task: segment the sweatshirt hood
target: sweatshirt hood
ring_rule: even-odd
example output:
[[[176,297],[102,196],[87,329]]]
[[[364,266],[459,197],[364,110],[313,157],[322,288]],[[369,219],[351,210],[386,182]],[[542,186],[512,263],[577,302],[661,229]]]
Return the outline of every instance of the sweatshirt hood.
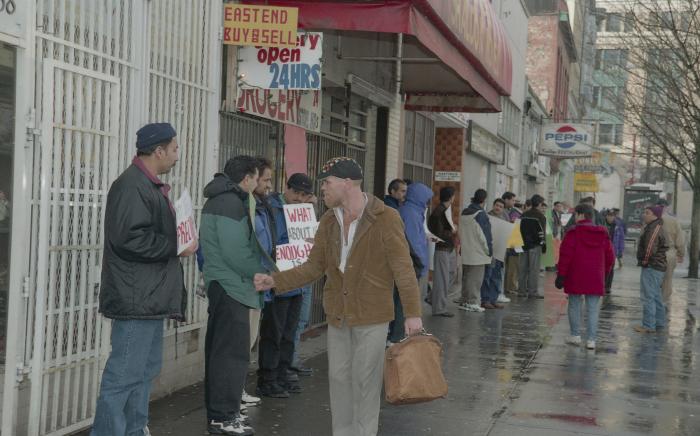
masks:
[[[222,173],[216,173],[212,181],[208,183],[204,189],[204,198],[212,198],[227,192],[232,191],[242,196],[245,194],[238,184],[234,183],[228,176]]]
[[[586,221],[577,223],[575,230],[580,238],[576,239],[586,246],[596,248],[604,249],[610,240],[608,231],[605,227],[593,225],[589,222],[591,221],[585,222]]]
[[[416,205],[422,208],[425,208],[434,195],[432,189],[425,185],[419,182],[415,182],[408,186],[406,198],[406,204],[411,204]]]

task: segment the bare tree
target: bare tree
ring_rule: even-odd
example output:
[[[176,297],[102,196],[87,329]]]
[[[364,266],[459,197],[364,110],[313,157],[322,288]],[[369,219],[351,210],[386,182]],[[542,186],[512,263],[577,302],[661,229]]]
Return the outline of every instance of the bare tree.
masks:
[[[619,33],[619,45],[623,54],[611,73],[626,82],[626,91],[620,103],[618,114],[623,114],[626,131],[633,132],[642,142],[642,147],[647,147],[647,159],[678,174],[687,181],[693,192],[693,201],[691,227],[689,276],[697,279],[700,251],[700,0],[623,0],[624,32]]]

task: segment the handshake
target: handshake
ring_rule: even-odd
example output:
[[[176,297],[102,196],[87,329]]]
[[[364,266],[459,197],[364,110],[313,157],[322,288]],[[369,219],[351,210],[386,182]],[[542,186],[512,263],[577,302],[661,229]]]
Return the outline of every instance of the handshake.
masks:
[[[261,292],[266,291],[274,288],[275,284],[274,280],[271,275],[256,273],[253,281],[256,291]]]

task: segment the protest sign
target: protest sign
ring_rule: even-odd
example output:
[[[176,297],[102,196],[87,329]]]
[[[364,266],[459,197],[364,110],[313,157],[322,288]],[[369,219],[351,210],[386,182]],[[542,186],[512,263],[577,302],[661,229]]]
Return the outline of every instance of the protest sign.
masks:
[[[315,236],[318,225],[313,205],[308,203],[298,204],[284,205],[285,218],[287,225],[288,237],[290,242],[302,242]]]
[[[288,270],[298,266],[306,262],[313,246],[313,244],[310,240],[314,238],[318,225],[313,205],[308,203],[301,204],[290,204],[284,205],[284,212],[288,235],[289,243],[277,246],[276,253],[276,264],[280,271]]]
[[[489,215],[489,219],[491,224],[493,252],[493,257],[499,261],[504,262],[509,240],[513,232],[514,224],[499,218]]]
[[[294,268],[301,265],[306,262],[313,246],[313,244],[308,242],[291,242],[291,243],[280,245],[276,247],[276,263],[279,270],[284,271]]]
[[[178,245],[177,250],[178,255],[197,241],[197,231],[194,219],[194,212],[190,195],[187,189],[184,189],[179,199],[175,201],[174,206],[176,214],[176,225],[177,241]]]

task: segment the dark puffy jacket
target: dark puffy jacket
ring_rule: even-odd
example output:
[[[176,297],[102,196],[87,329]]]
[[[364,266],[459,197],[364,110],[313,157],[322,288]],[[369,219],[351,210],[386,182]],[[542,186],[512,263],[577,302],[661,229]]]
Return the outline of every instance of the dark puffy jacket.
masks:
[[[546,218],[540,211],[535,208],[531,208],[522,215],[520,225],[521,232],[524,244],[524,250],[530,250],[540,246],[542,247],[542,254],[546,252],[545,234],[546,224]]]
[[[644,267],[649,267],[655,270],[665,272],[667,268],[666,252],[668,251],[668,240],[665,232],[663,228],[663,219],[658,219],[645,226],[640,237],[639,243],[637,247],[637,255],[638,265]]]
[[[445,241],[436,243],[436,250],[447,251],[451,251],[455,248],[454,241],[454,233],[446,215],[447,208],[445,207],[443,203],[439,203],[435,208],[431,214],[428,221],[428,229],[437,237]]]
[[[168,200],[160,190],[160,186],[153,182],[136,166],[132,164],[113,183],[108,193],[105,215],[105,235],[100,296],[99,295],[100,311],[105,317],[115,319],[159,319],[170,318],[184,320],[187,299],[182,267],[177,254],[176,220]]]
[[[265,268],[262,264],[262,258],[265,254],[258,241],[253,226],[251,212],[251,197],[245,192],[225,174],[216,174],[213,180],[204,188],[204,195],[207,199],[202,211],[200,231],[200,242],[204,259],[204,279],[208,290],[211,281],[217,281],[231,298],[248,307],[258,309],[262,308],[264,296],[255,290],[253,280],[256,273],[268,272],[275,267]]]

